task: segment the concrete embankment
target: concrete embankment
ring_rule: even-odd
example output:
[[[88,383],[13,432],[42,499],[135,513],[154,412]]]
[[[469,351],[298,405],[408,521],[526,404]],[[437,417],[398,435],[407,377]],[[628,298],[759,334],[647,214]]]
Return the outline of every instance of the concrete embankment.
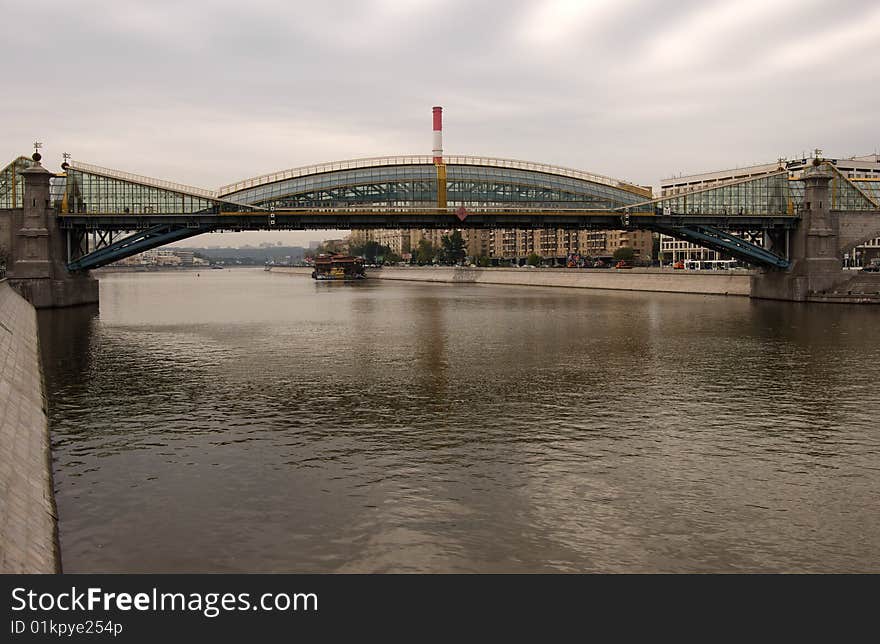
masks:
[[[5,281],[0,281],[0,447],[0,569],[0,573],[56,573],[60,568],[57,544],[57,526],[52,477],[49,433],[39,349],[36,310]]]
[[[469,283],[616,290],[750,296],[750,273],[745,271],[674,271],[670,269],[631,269],[625,270],[605,269],[580,270],[576,269],[479,268],[439,267],[386,267],[379,270],[368,271],[368,277],[372,279],[454,283]],[[311,268],[291,267],[273,267],[271,271],[306,275],[311,275]]]

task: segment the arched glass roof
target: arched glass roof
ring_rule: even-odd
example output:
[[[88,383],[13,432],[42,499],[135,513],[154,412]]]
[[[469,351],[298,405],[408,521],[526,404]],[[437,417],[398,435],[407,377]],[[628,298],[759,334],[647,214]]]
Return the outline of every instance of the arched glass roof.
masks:
[[[295,168],[248,179],[214,190],[205,189],[75,161],[69,163],[66,174],[53,187],[53,198],[69,213],[195,213],[214,208],[236,211],[244,208],[272,209],[320,207],[399,206],[433,207],[438,203],[438,179],[441,175],[431,156],[414,155],[357,159]],[[445,203],[452,207],[510,205],[549,208],[573,208],[607,210],[624,207],[651,198],[650,189],[600,175],[562,167],[523,161],[486,157],[452,156],[445,158]]]
[[[424,165],[433,166],[433,157],[425,155],[403,155],[395,156],[372,157],[339,161],[299,167],[257,176],[221,187],[217,192],[219,196],[228,195],[249,188],[288,179],[343,170],[379,167],[383,166]],[[605,176],[565,167],[512,159],[475,156],[444,156],[444,162],[448,165],[467,165],[516,169],[552,174],[589,181],[628,190],[645,191],[646,189],[627,182]]]
[[[236,203],[285,207],[313,205],[324,203],[367,203],[436,202],[436,168],[430,156],[399,156],[350,160],[292,169],[252,178],[220,188],[217,195]],[[611,178],[567,168],[523,161],[483,157],[445,156],[449,203],[529,203],[588,205],[598,208],[612,208],[641,201],[650,196],[650,190]]]

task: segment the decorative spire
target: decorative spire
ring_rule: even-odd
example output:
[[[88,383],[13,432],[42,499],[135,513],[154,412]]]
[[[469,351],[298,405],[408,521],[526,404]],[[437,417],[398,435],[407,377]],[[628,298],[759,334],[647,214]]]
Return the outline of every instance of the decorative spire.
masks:
[[[34,144],[34,153],[32,156],[33,161],[39,165],[42,156],[38,150],[43,147],[43,143],[35,140]]]

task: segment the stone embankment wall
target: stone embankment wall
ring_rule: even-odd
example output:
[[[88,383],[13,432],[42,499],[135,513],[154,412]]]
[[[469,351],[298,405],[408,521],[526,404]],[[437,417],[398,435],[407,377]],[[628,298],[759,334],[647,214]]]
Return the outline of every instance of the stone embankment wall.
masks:
[[[867,304],[880,305],[880,273],[855,272],[854,276],[833,290],[824,293],[810,294],[805,301],[813,302],[843,304]]]
[[[0,573],[53,573],[59,570],[59,555],[57,547],[57,524],[52,479],[49,435],[40,358],[36,310],[5,281],[0,281]]]
[[[670,269],[596,269],[590,270],[560,269],[424,267],[386,267],[379,270],[368,271],[368,277],[372,279],[457,283],[469,283],[639,291],[750,296],[750,273],[746,271],[674,271]],[[299,274],[307,276],[311,274],[311,268],[287,267],[273,267],[271,271]]]

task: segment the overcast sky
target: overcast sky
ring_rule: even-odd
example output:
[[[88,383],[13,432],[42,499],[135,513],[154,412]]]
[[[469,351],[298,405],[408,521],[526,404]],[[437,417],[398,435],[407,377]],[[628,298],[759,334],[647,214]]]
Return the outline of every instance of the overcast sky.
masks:
[[[56,2],[4,0],[0,37],[4,82],[0,98],[0,163],[31,151],[34,139],[43,140],[46,165],[56,171],[66,150],[77,160],[210,188],[257,174],[324,161],[390,154],[430,154],[432,105],[443,105],[445,152],[507,157],[564,165],[655,186],[668,176],[773,161],[819,147],[830,157],[866,154],[880,149],[880,1],[655,1],[382,0],[299,2],[295,0],[214,2],[68,0]],[[327,236],[313,232],[224,236],[222,242],[282,241],[296,243]],[[218,244],[217,236],[204,236],[203,243]]]

